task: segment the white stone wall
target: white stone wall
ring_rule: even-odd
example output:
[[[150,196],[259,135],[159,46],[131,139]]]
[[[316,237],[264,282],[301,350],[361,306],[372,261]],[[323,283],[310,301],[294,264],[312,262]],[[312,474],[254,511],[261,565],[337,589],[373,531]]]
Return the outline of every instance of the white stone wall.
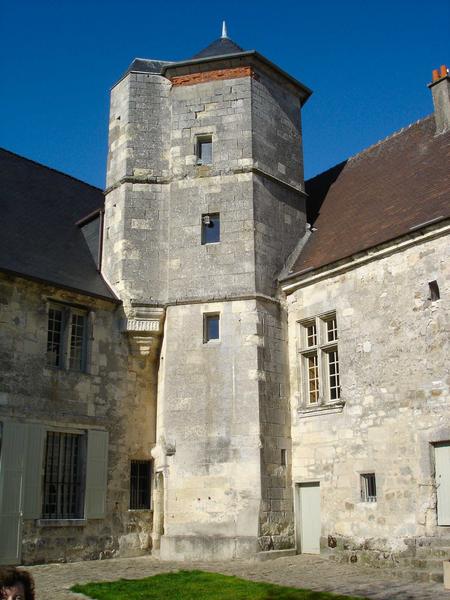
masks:
[[[433,476],[433,442],[450,440],[449,397],[450,315],[450,248],[446,237],[422,241],[419,233],[413,246],[299,289],[288,296],[289,326],[289,351],[291,394],[294,482],[320,481],[323,543],[327,544],[328,536],[344,540],[347,549],[360,548],[399,553],[406,549],[405,540],[421,536],[443,536],[446,528],[436,526],[436,495]],[[299,367],[298,340],[299,320],[336,310],[338,330],[343,412],[309,415],[303,411],[305,404]],[[360,472],[376,472],[377,503],[367,503],[360,501]],[[430,302],[428,282],[437,279],[442,299]]]

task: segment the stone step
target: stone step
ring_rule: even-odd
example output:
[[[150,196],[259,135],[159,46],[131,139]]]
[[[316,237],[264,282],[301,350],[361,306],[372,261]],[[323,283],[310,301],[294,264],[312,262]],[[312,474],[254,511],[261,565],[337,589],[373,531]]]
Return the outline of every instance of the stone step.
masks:
[[[450,559],[450,546],[446,547],[447,546],[442,546],[438,547],[438,546],[433,547],[425,546],[420,546],[416,548],[416,557],[433,557],[445,559]]]
[[[401,567],[412,568],[422,570],[435,571],[439,569],[443,570],[443,559],[439,557],[434,557],[425,556],[419,557],[398,558],[398,565]]]
[[[392,575],[399,578],[412,581],[423,582],[443,582],[443,571],[430,571],[418,569],[409,569],[400,567],[395,569],[388,569],[387,571]]]
[[[441,538],[438,537],[434,538],[422,538],[417,540],[416,546],[417,550],[419,548],[434,547],[432,548],[441,547],[446,547],[450,548],[450,538],[446,537]]]

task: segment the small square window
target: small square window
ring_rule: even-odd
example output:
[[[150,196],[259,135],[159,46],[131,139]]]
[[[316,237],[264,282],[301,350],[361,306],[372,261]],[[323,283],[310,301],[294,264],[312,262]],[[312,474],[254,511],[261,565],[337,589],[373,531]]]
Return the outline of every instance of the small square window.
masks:
[[[197,146],[196,150],[197,158],[197,164],[202,165],[208,165],[212,164],[212,136],[202,136],[197,139]]]
[[[212,340],[218,340],[220,335],[219,324],[219,314],[209,314],[204,316],[204,344]]]
[[[375,473],[366,473],[360,475],[361,493],[361,502],[377,502],[376,480]]]
[[[150,509],[151,505],[151,461],[147,460],[131,460],[130,481],[130,509],[135,510],[141,510]]]
[[[218,212],[214,214],[208,214],[202,215],[202,245],[220,242],[220,216]]]

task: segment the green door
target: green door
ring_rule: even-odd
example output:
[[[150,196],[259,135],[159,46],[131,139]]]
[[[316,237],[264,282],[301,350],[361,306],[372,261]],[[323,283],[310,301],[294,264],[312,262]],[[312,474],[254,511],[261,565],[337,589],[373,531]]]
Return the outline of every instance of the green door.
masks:
[[[1,434],[0,461],[0,564],[19,564],[21,557],[21,541],[23,498],[23,480],[27,433],[26,425],[12,422],[3,422]]]

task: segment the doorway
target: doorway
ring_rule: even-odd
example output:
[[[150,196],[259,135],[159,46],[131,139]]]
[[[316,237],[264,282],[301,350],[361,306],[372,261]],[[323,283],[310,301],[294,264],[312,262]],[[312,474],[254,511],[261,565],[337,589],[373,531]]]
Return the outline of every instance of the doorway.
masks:
[[[450,526],[450,442],[442,442],[434,445],[435,457],[435,478],[437,494],[437,524],[440,526]]]
[[[296,535],[297,549],[299,553],[312,554],[320,554],[320,548],[321,519],[320,510],[320,483],[316,482],[310,483],[302,483],[296,485]]]

